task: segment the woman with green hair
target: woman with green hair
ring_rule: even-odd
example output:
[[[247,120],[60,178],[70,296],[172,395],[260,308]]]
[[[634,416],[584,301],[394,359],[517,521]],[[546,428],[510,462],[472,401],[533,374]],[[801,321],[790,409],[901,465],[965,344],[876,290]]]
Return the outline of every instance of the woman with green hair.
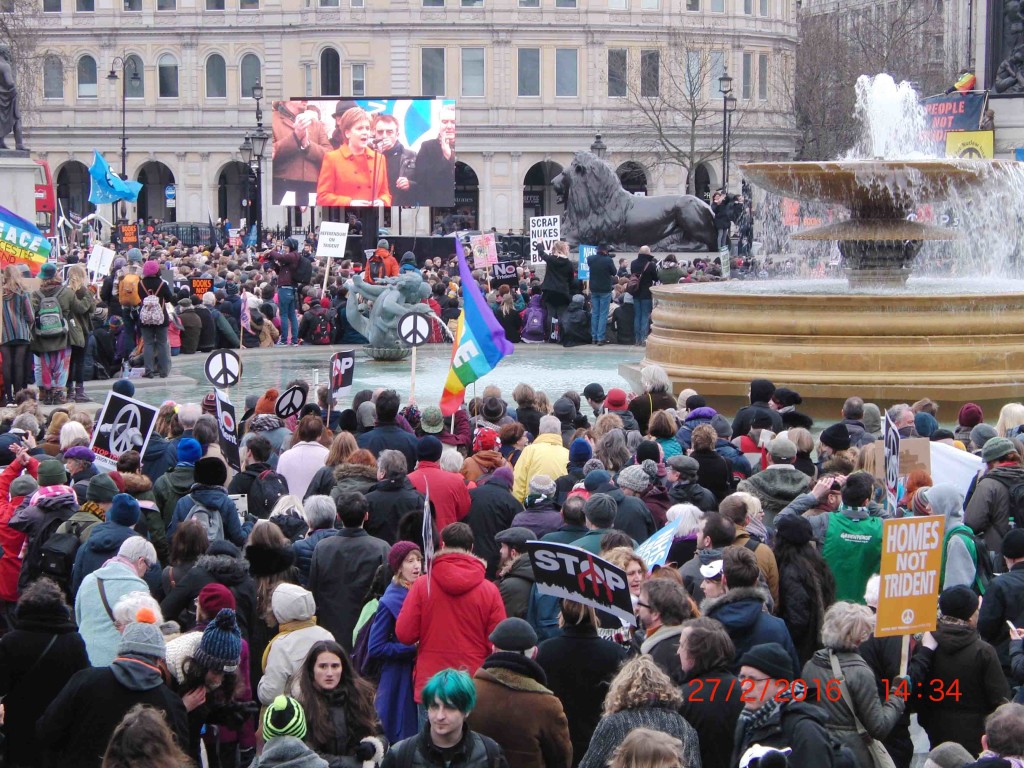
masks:
[[[468,673],[446,668],[430,678],[421,692],[422,703],[427,713],[427,723],[419,734],[399,742],[386,754],[381,768],[400,768],[413,765],[428,765],[438,762],[435,755],[442,754],[447,768],[509,768],[500,746],[492,739],[472,731],[465,724],[465,720],[476,704],[476,692],[473,681]]]

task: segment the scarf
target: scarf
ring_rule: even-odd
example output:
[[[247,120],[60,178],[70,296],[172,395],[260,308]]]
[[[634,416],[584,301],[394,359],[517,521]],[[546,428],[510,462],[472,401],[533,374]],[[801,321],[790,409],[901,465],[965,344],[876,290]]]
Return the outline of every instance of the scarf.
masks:
[[[766,542],[769,540],[767,528],[762,518],[757,518],[757,519],[750,517],[745,527],[747,531],[752,537],[757,539],[762,542]]]
[[[1000,755],[987,749],[979,755],[979,761],[983,759],[990,758],[1001,759],[1010,764],[1011,768],[1024,768],[1024,757],[1020,756],[1008,756]]]
[[[106,511],[96,502],[87,500],[81,504],[80,511],[91,514],[101,521],[105,521],[105,517]]]
[[[285,635],[303,629],[317,626],[317,620],[315,616],[310,618],[311,619],[289,622],[279,625],[279,632],[269,642],[262,656],[262,670],[266,673],[268,659],[271,648],[274,642]]]
[[[773,697],[766,700],[764,704],[757,710],[750,710],[744,709],[740,715],[740,721],[743,725],[743,735],[742,743],[746,743],[748,735],[765,724],[776,713],[781,703]]]

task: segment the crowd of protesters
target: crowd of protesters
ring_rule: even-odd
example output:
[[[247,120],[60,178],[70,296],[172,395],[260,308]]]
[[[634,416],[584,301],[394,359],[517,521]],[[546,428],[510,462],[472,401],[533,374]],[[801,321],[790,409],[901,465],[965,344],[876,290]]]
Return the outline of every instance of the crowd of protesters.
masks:
[[[750,382],[750,403],[731,415],[692,389],[674,396],[664,369],[648,365],[638,394],[594,381],[553,398],[523,382],[506,391],[493,385],[448,418],[435,405],[403,404],[395,390],[360,390],[349,403],[331,403],[326,388],[311,391],[304,411],[285,420],[275,415],[276,389],[248,394],[240,421],[241,467],[231,468],[220,449],[213,394],[194,402],[164,402],[145,451],[121,454],[114,472],[101,471],[89,446],[97,407],[71,403],[43,413],[35,385],[16,391],[0,433],[0,690],[7,765],[97,768],[292,766],[506,768],[769,768],[910,768],[912,712],[931,743],[928,766],[1013,767],[1024,761],[1024,711],[1015,693],[1024,681],[1024,533],[1015,526],[1017,491],[1024,480],[1024,406],[1010,402],[997,416],[972,403],[957,404],[956,430],[941,429],[933,400],[890,406],[886,412],[904,437],[919,437],[979,456],[981,469],[967,489],[921,471],[909,475],[895,515],[945,518],[938,629],[912,639],[906,673],[901,673],[901,641],[874,635],[886,494],[869,461],[881,431],[880,407],[851,395],[838,422],[821,424],[802,412],[799,392],[762,379]],[[535,539],[572,544],[623,569],[636,624],[574,601],[542,594],[525,544]],[[665,564],[645,562],[637,547],[670,522],[676,530]],[[123,377],[112,385],[121,394],[146,396]]]

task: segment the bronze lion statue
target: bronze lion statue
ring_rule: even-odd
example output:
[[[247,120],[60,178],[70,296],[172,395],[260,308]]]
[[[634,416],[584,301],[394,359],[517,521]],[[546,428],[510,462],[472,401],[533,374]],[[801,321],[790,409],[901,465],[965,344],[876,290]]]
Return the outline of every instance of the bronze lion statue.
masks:
[[[576,152],[570,165],[551,182],[560,202],[565,205],[561,228],[562,239],[574,244],[611,244],[626,251],[646,244],[656,251],[672,250],[696,252],[717,251],[717,238],[711,207],[693,195],[637,197],[625,191],[611,166],[590,152]]]

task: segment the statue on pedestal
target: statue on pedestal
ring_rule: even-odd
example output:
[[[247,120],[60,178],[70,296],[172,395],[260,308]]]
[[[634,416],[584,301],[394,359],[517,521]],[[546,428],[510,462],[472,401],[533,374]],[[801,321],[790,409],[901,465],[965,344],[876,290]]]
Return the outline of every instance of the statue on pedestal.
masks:
[[[348,284],[349,294],[346,309],[346,318],[351,326],[369,340],[369,348],[376,350],[397,350],[406,348],[399,342],[397,328],[399,319],[408,312],[414,312],[431,315],[430,306],[421,302],[430,296],[430,289],[418,272],[405,272],[396,277],[385,278],[373,284],[366,283],[361,275],[355,275]],[[372,303],[366,317],[358,309],[357,296]]]
[[[16,150],[26,150],[22,133],[21,116],[19,112],[11,51],[8,46],[0,44],[0,150],[8,149],[4,140],[8,134],[14,133],[15,146]]]

